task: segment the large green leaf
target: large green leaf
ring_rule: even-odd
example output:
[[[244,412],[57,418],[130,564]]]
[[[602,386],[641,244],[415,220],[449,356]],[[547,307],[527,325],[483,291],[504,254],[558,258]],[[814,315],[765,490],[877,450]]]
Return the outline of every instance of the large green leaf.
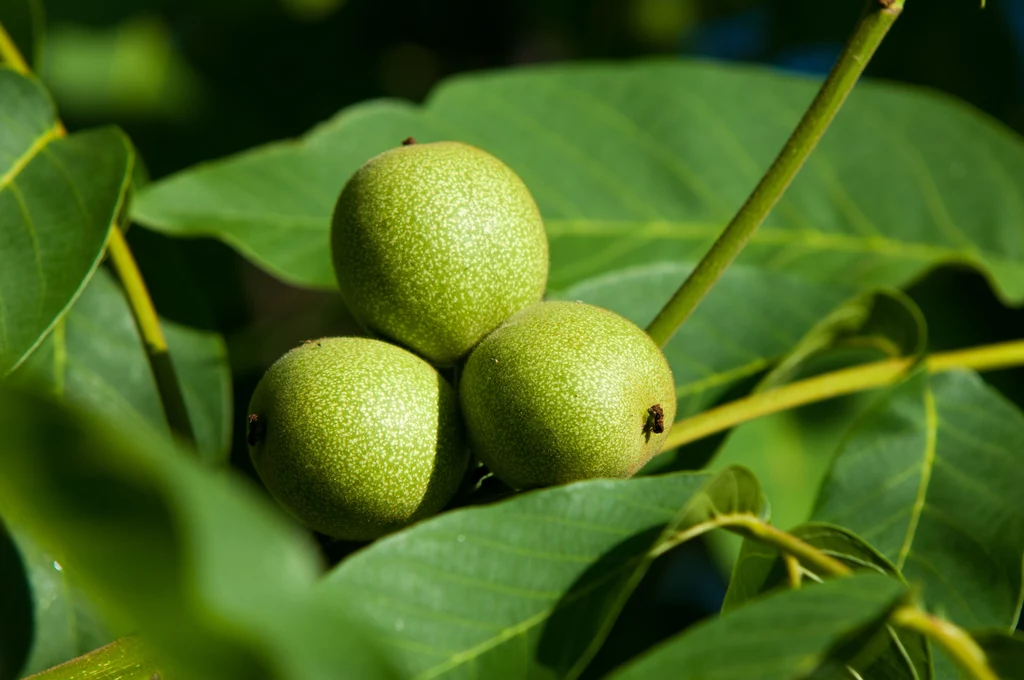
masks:
[[[371,102],[350,108],[296,142],[279,143],[187,170],[148,188],[133,205],[134,219],[173,236],[216,235],[280,278],[303,285],[334,287],[328,245],[329,216],[340,188],[360,163],[411,135],[422,141],[457,139],[483,146],[510,164],[530,186],[545,216],[551,247],[550,294],[603,304],[645,325],[692,268],[766,168],[812,96],[815,82],[752,68],[683,62],[648,63],[546,67],[459,77],[441,86],[422,107],[394,101]],[[942,261],[966,261],[983,268],[1010,300],[1024,297],[1024,207],[1019,188],[1024,178],[1024,149],[1011,133],[963,105],[927,94],[870,83],[860,85],[803,172],[738,261],[667,348],[679,388],[681,418],[707,407],[739,380],[759,373],[788,351],[853,290],[903,284]],[[876,182],[872,168],[885,168],[887,182]]]
[[[775,589],[788,586],[790,576],[781,554],[773,547],[745,538],[733,572],[723,606],[723,613],[727,613]],[[790,533],[855,570],[877,573],[902,580],[895,568],[887,559],[855,535],[844,529],[826,524],[810,523],[793,528]],[[930,650],[927,643],[920,635],[905,631],[898,631],[890,627],[888,631],[888,649],[858,670],[862,677],[880,680],[924,680],[931,677]],[[801,566],[801,579],[805,583],[820,579],[824,576]]]
[[[517,677],[577,677],[597,650],[626,599],[654,557],[674,544],[680,532],[725,513],[763,514],[765,510],[759,488],[750,474],[736,467],[717,476],[701,473],[685,473],[623,481],[598,480],[523,494],[494,505],[453,511],[380,541],[341,563],[320,585],[320,595],[372,622],[407,676],[420,678]]]
[[[886,617],[905,597],[905,587],[898,581],[875,573],[828,581],[818,586],[786,591],[766,598],[689,630],[650,651],[612,676],[616,678],[727,680],[756,677],[760,680],[789,680],[813,677],[853,677],[841,675],[844,665],[859,657],[867,644],[877,637],[884,643]]]
[[[126,137],[116,128],[104,128],[60,138],[54,105],[38,81],[20,75],[9,69],[0,68],[0,100],[4,105],[0,128],[0,271],[0,377],[13,370],[40,341],[79,294],[101,258],[109,232],[123,202],[130,179],[134,154]]]
[[[40,384],[62,397],[90,407],[110,419],[128,426],[143,422],[164,432],[169,432],[157,388],[142,341],[124,295],[109,273],[100,269],[55,330],[12,376],[12,380]],[[229,452],[232,414],[230,374],[224,342],[219,335],[162,320],[201,456],[207,461],[223,461]]]
[[[858,422],[839,453],[821,491],[813,518],[850,528],[897,566],[909,582],[924,584],[923,596],[930,606],[966,628],[1011,628],[1020,612],[1024,550],[1024,507],[1019,503],[1024,482],[1024,414],[972,372],[952,372],[930,377],[922,372],[892,390]]]
[[[0,457],[0,513],[37,539],[117,619],[136,629],[174,665],[169,677],[304,680],[346,676],[372,678],[393,677],[369,643],[339,613],[313,598],[312,585],[319,572],[317,555],[307,535],[239,481],[203,468],[194,458],[146,428],[116,429],[96,414],[26,392],[0,390],[0,432],[4,432],[4,455]]]
[[[552,242],[552,286],[556,291],[608,271],[668,262],[692,262],[701,256],[768,165],[816,91],[816,82],[757,69],[695,62],[646,63],[536,68],[455,78],[437,90],[423,108],[387,100],[353,107],[296,143],[280,144],[188,171],[152,187],[136,205],[135,216],[148,225],[183,235],[211,234],[223,238],[287,280],[318,286],[332,286],[327,237],[330,211],[343,181],[366,159],[413,134],[418,140],[457,139],[481,145],[512,165],[532,189],[545,216]],[[766,269],[785,269],[819,281],[851,280],[869,286],[902,284],[940,261],[962,260],[986,269],[1009,299],[1024,297],[1024,208],[1018,187],[1024,172],[1024,148],[1008,130],[961,104],[921,92],[870,83],[858,87],[809,164],[744,254],[745,261]],[[886,182],[879,182],[869,170],[885,168]]]

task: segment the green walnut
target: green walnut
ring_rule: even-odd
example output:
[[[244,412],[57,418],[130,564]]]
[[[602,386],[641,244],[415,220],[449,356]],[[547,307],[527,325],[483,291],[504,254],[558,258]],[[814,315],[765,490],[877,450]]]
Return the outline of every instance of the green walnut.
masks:
[[[251,458],[260,478],[276,500],[306,526],[329,536],[350,540],[370,540],[437,512],[454,496],[469,462],[457,396],[446,380],[424,360],[397,346],[367,338],[326,338],[308,342],[290,351],[271,366],[255,390],[249,406],[248,441]]]
[[[644,331],[614,312],[579,302],[542,302],[520,311],[482,341],[471,353],[461,377],[459,393],[470,441],[477,456],[506,484],[521,489],[602,477],[626,478],[634,474],[660,450],[676,413],[675,381],[663,353]]]
[[[372,333],[403,345],[439,366],[451,366],[511,314],[540,299],[545,289],[548,270],[548,246],[539,211],[525,184],[507,165],[481,149],[454,141],[421,144],[411,143],[375,156],[355,172],[342,191],[333,214],[331,238],[334,267],[341,293],[354,316]]]

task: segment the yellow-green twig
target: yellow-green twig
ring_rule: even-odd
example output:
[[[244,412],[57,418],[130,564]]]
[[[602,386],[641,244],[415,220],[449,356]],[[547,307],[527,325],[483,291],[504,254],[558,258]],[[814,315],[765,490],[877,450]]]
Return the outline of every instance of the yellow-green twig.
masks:
[[[905,376],[908,369],[915,364],[910,358],[896,358],[852,367],[828,373],[742,398],[677,422],[666,439],[663,450],[669,450],[725,430],[754,419],[800,406],[891,384]],[[1020,340],[935,354],[925,360],[927,368],[932,373],[959,368],[979,370],[992,370],[1024,365],[1024,340]]]
[[[902,10],[904,0],[868,0],[865,9],[854,31],[817,95],[775,160],[749,197],[687,279],[646,329],[658,345],[664,346],[693,311],[754,234],[791,183],[829,126],[877,48]]]
[[[893,613],[891,620],[895,625],[920,633],[942,647],[971,680],[1000,680],[988,664],[985,653],[971,636],[955,625],[927,613],[914,606],[907,605],[898,609]]]

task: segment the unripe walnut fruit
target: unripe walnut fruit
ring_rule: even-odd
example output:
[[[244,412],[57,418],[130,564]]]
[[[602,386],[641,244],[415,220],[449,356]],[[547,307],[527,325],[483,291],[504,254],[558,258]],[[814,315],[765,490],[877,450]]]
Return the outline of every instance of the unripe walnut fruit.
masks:
[[[287,353],[269,368],[253,394],[249,407],[248,440],[251,459],[260,477],[275,499],[305,525],[322,533],[347,540],[370,540],[439,511],[455,494],[469,461],[455,391],[439,373],[422,359],[397,346],[366,338],[326,338],[305,343]]]
[[[332,220],[331,245],[336,276],[342,294],[353,315],[372,333],[407,347],[440,367],[452,365],[508,316],[540,299],[545,289],[548,270],[548,246],[540,214],[524,182],[500,160],[478,148],[453,141],[401,146],[369,159],[347,182],[336,204]]]
[[[504,482],[516,488],[531,488],[599,477],[630,477],[660,450],[676,412],[675,384],[668,364],[660,349],[643,330],[621,316],[602,308],[578,302],[542,302],[517,313],[475,347],[462,371],[459,392],[467,429],[474,452]]]

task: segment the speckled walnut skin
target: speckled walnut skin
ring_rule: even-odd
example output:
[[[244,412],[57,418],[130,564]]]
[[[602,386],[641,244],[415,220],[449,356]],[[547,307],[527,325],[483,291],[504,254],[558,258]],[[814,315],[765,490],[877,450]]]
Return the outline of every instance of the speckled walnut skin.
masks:
[[[334,266],[341,293],[354,316],[372,333],[406,346],[438,366],[451,366],[511,314],[540,299],[545,289],[548,271],[548,242],[537,206],[520,178],[500,160],[475,147],[454,141],[401,146],[372,158],[353,175],[341,193],[333,214],[331,240]]]
[[[663,353],[644,331],[626,319],[603,308],[577,302],[541,302],[519,312],[481,342],[471,353],[460,379],[460,401],[474,453],[505,483],[520,489],[560,484],[598,477],[628,478],[660,451],[676,413],[675,381]],[[661,428],[657,422],[655,406],[661,406]]]
[[[326,338],[305,343],[287,353],[269,368],[253,394],[249,408],[249,452],[259,476],[276,500],[300,521],[323,534],[349,540],[369,540],[436,513],[453,497],[469,462],[455,391],[426,361],[395,345],[364,338]]]

